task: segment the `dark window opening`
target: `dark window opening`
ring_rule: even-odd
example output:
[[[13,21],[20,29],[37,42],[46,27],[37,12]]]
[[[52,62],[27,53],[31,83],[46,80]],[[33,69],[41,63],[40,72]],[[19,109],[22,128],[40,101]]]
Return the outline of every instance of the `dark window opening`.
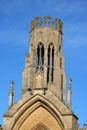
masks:
[[[47,69],[47,82],[53,82],[53,78],[54,64],[54,47],[52,43],[50,45],[49,43],[48,50],[48,56]]]
[[[37,51],[36,64],[36,71],[39,71],[37,70],[42,71],[43,71],[44,58],[44,45],[41,43],[39,43],[37,47]]]
[[[60,68],[62,68],[62,58],[60,58]]]

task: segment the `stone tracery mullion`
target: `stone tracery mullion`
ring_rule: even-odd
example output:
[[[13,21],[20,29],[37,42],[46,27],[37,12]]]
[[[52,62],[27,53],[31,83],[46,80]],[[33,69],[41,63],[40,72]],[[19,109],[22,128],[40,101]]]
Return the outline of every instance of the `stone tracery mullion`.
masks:
[[[54,64],[54,45],[52,48],[52,76],[51,79],[53,83],[53,76]]]
[[[49,72],[49,80],[51,83],[51,73],[52,61],[52,45],[50,45],[50,59]]]
[[[40,44],[40,64],[39,64],[41,68],[42,61],[41,58],[41,53],[42,49],[41,51],[42,46]]]
[[[52,43],[50,45],[49,43],[48,50],[48,60],[47,58],[48,62],[48,66],[47,79],[48,82],[53,82],[53,75],[54,61],[54,47]]]

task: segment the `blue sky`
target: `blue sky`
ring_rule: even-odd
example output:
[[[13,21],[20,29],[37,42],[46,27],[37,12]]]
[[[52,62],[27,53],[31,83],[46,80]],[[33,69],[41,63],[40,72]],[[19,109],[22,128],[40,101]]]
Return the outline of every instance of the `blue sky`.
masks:
[[[67,82],[69,77],[72,77],[73,82],[72,83],[72,108],[74,112],[79,118],[79,122],[81,127],[83,126],[81,125],[87,123],[87,1],[85,0],[7,0],[9,1],[4,0],[0,0],[0,93],[1,91],[0,98],[0,123],[3,124],[3,117],[2,119],[3,114],[7,111],[8,107],[8,100],[9,86],[10,80],[14,80],[15,84],[14,85],[15,96],[14,97],[14,102],[15,102],[20,98],[20,94],[22,83],[22,71],[24,67],[25,61],[25,56],[28,51],[29,43],[29,37],[30,21],[36,16],[51,16],[54,18],[59,18],[62,20],[63,24],[63,54],[65,58],[65,69],[67,77]]]

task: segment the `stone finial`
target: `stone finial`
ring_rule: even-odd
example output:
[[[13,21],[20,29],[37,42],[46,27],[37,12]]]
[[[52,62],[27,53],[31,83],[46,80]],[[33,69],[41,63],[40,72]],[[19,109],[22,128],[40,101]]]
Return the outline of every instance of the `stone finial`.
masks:
[[[68,83],[69,83],[69,87],[72,87],[72,78],[69,78]]]
[[[71,110],[72,101],[71,100],[72,88],[72,80],[73,79],[69,78],[68,83],[68,106]]]
[[[0,126],[0,130],[2,130],[3,129],[1,123]]]
[[[87,130],[87,124],[84,124],[84,130]]]
[[[14,93],[14,89],[13,84],[14,86],[14,82],[13,79],[10,83],[10,87],[9,96],[9,106],[10,108],[13,104],[13,99]]]
[[[77,122],[75,129],[76,130],[80,130],[80,126]]]

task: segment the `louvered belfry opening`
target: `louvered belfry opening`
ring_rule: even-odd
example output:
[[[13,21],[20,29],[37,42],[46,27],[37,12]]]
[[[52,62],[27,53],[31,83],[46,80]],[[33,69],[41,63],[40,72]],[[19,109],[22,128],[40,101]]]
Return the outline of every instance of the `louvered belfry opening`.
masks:
[[[36,64],[36,71],[43,71],[44,67],[43,69],[44,59],[44,45],[40,42],[37,47],[37,51]]]
[[[54,46],[51,42],[48,47],[48,60],[47,65],[48,63],[47,68],[47,82],[53,82],[53,78],[54,64]]]

